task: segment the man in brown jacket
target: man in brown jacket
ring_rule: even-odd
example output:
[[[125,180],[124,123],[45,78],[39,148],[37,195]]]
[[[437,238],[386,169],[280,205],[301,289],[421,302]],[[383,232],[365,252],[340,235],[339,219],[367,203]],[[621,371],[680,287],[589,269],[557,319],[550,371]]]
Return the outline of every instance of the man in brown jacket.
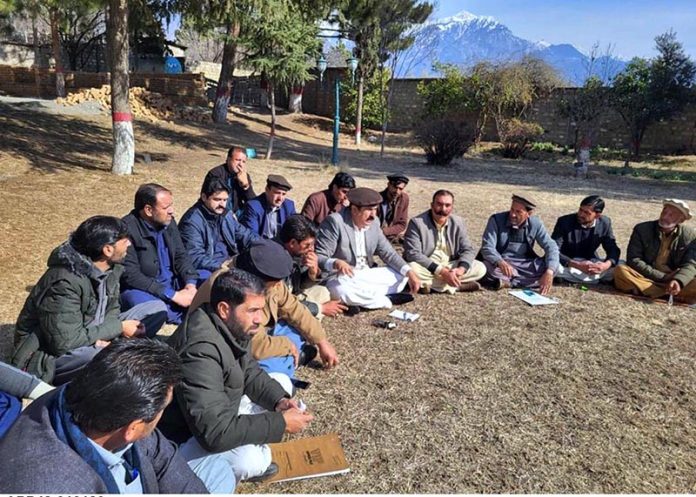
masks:
[[[327,189],[310,194],[303,206],[301,213],[303,215],[318,226],[322,223],[324,219],[334,212],[339,212],[345,207],[349,205],[348,197],[347,196],[349,191],[355,188],[355,180],[350,174],[343,172],[339,172],[335,176]]]
[[[382,230],[384,234],[391,243],[400,243],[403,239],[407,226],[408,221],[409,195],[403,191],[409,182],[409,178],[400,174],[387,176],[388,182],[386,189],[381,192],[382,201],[377,210]]]
[[[688,203],[677,199],[665,199],[663,203],[663,208],[658,220],[640,223],[634,227],[627,250],[627,265],[621,264],[615,269],[614,280],[616,288],[624,292],[644,295],[651,298],[657,298],[668,295],[689,304],[696,303],[696,229],[682,224],[692,218]]]
[[[262,325],[264,329],[255,335],[251,341],[251,352],[261,367],[270,373],[278,372],[293,377],[296,366],[308,364],[318,354],[327,369],[338,365],[339,359],[321,324],[299,300],[291,292],[283,280],[289,275],[292,268],[292,259],[286,250],[277,242],[269,240],[260,240],[251,245],[250,250],[237,257],[236,267],[261,278],[266,284],[266,303],[263,313]],[[194,308],[210,299],[210,289],[216,277],[228,269],[224,268],[214,274],[199,290],[192,306]]]

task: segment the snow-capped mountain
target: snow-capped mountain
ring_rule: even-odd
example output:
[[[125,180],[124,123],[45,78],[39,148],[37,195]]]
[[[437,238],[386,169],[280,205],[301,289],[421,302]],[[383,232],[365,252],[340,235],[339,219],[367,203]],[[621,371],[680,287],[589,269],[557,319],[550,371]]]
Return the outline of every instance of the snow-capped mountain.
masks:
[[[536,56],[544,60],[557,69],[568,82],[575,85],[581,85],[586,77],[590,58],[570,44],[561,44],[555,45],[544,42],[532,42],[516,36],[508,28],[491,17],[477,16],[468,12],[462,12],[454,16],[426,23],[414,30],[415,44],[403,54],[403,63],[400,63],[399,77],[423,77],[436,75],[432,68],[433,62],[450,63],[465,69],[481,61],[500,62],[519,60],[526,55]],[[626,62],[615,58],[600,57],[594,64],[596,74],[602,77],[610,77],[625,67]]]

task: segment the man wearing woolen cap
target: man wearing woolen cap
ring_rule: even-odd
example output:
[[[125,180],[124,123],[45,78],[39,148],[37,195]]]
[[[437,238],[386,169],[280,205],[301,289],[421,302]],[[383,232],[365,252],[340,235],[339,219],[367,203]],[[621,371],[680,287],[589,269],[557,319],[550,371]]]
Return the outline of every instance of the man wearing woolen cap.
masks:
[[[370,309],[390,308],[393,304],[387,295],[401,292],[408,282],[411,292],[416,293],[422,282],[402,257],[398,255],[385,236],[377,221],[377,210],[382,200],[380,193],[368,188],[355,188],[348,193],[350,208],[330,215],[322,224],[317,237],[316,250],[320,267],[331,274],[326,284],[333,299],[338,299],[347,305],[360,306]],[[374,255],[378,255],[388,267],[374,267]]]
[[[638,294],[653,298],[657,298],[667,295],[672,295],[678,300],[691,304],[696,303],[696,229],[683,224],[692,218],[691,210],[685,201],[677,199],[665,199],[658,220],[639,223],[634,227],[627,250],[627,264],[620,264],[615,271],[614,280],[616,288],[624,292]]]
[[[271,174],[267,178],[265,191],[247,203],[240,218],[240,223],[247,227],[253,232],[267,239],[275,238],[286,219],[296,213],[294,202],[285,196],[292,188],[291,184],[282,175]]]
[[[497,289],[516,287],[539,287],[542,295],[547,295],[552,286],[554,276],[559,264],[559,249],[549,234],[540,218],[534,214],[537,203],[527,194],[513,194],[510,210],[492,215],[489,219],[483,235],[482,245],[480,253],[487,268],[486,279]],[[537,242],[545,252],[544,257],[539,257],[533,249]]]

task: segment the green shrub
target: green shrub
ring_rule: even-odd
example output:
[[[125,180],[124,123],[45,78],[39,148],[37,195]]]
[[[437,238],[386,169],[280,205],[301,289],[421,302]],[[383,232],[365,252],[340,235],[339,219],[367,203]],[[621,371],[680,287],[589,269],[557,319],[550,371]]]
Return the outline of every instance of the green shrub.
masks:
[[[473,144],[474,138],[473,130],[461,124],[451,120],[445,119],[438,119],[424,123],[416,130],[415,135],[417,140],[425,152],[428,164],[443,165],[449,165],[454,158],[461,157],[469,148]]]
[[[381,129],[383,116],[388,120],[389,116],[385,106],[386,98],[382,98],[382,91],[381,86],[383,83],[385,95],[388,90],[388,84],[390,77],[390,71],[385,69],[381,79],[378,71],[375,72],[374,76],[365,82],[363,92],[362,124],[363,128],[373,129],[377,130]],[[353,86],[349,73],[343,77],[341,84],[341,92],[345,97],[345,104],[341,110],[341,120],[346,123],[354,124],[356,119],[358,86],[356,82]]]
[[[498,130],[501,141],[503,145],[502,151],[503,157],[510,158],[518,158],[523,156],[530,148],[532,143],[540,138],[543,134],[544,130],[539,124],[532,122],[528,122],[513,118],[501,122]]]
[[[531,144],[530,150],[536,152],[545,152],[552,153],[556,151],[556,147],[553,143],[549,142],[535,142]]]

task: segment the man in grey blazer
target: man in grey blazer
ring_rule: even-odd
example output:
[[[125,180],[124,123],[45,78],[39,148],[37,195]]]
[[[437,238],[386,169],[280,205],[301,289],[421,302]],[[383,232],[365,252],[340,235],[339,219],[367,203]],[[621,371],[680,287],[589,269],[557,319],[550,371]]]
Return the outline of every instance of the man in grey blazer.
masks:
[[[537,204],[528,196],[512,195],[511,210],[492,215],[489,219],[483,235],[481,254],[487,269],[487,277],[496,289],[515,287],[539,287],[542,295],[548,294],[552,286],[554,275],[559,267],[559,249],[549,234],[540,218],[533,214]],[[545,257],[539,257],[534,250],[535,242],[539,244],[545,252]]]
[[[477,251],[469,241],[463,218],[453,214],[454,194],[447,190],[437,190],[433,196],[430,209],[409,221],[404,242],[404,258],[422,281],[421,293],[430,293],[430,290],[441,293],[454,293],[458,291],[473,291],[482,290],[478,281],[487,274],[484,264],[474,259]]]
[[[381,230],[379,224],[374,222],[377,217],[377,209],[382,199],[379,193],[369,188],[355,188],[348,193],[350,208],[330,215],[321,224],[316,243],[316,251],[320,267],[331,274],[326,283],[332,298],[339,300],[348,305],[359,306],[370,309],[389,308],[393,305],[387,295],[401,292],[408,282],[411,292],[415,293],[419,290],[421,283],[415,272],[394,249]],[[374,267],[374,255],[378,255],[387,267]]]

